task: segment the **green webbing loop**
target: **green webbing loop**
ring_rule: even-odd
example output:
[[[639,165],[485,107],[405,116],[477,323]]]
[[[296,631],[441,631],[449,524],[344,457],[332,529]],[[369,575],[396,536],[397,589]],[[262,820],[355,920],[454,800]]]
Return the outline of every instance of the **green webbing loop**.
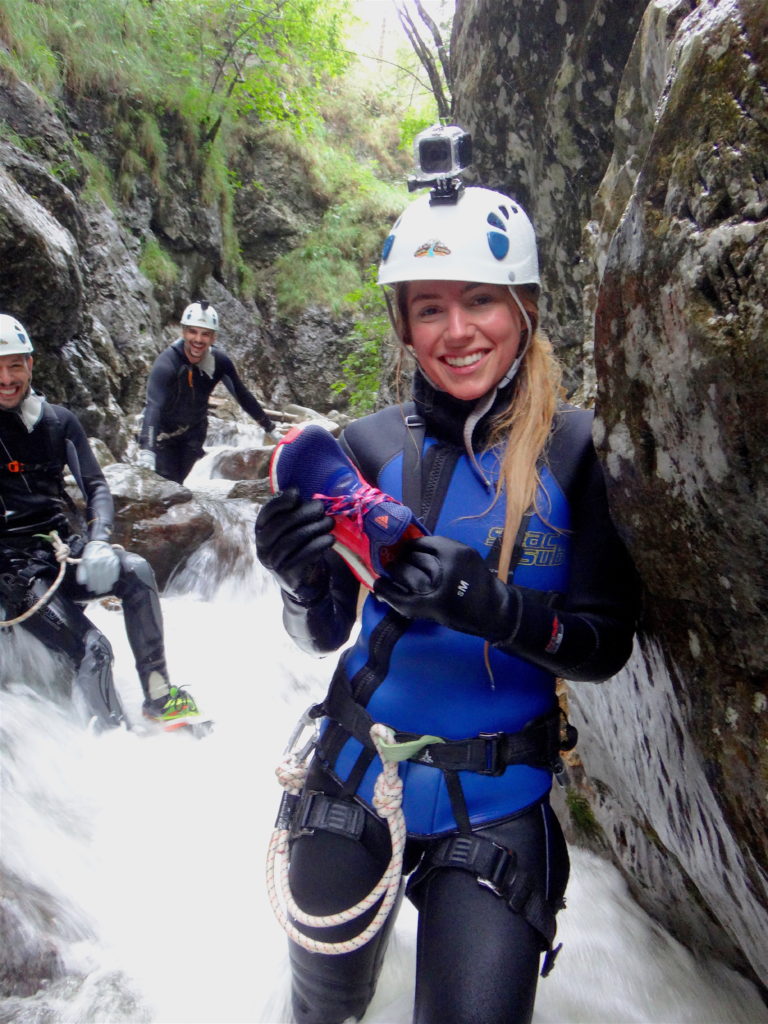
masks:
[[[400,762],[413,757],[426,747],[432,744],[442,744],[446,741],[438,736],[425,735],[416,739],[404,742],[388,743],[380,739],[378,744],[380,755],[383,761],[390,762]]]

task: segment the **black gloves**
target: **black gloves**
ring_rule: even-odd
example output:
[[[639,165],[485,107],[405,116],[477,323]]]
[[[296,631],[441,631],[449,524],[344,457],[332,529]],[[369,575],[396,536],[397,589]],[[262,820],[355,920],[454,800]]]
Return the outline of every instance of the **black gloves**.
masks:
[[[459,542],[438,536],[420,538],[404,546],[397,560],[387,565],[387,575],[376,580],[373,593],[406,617],[430,619],[455,630],[479,636],[493,643],[508,638],[515,633],[519,611],[519,595],[496,578],[475,550]]]
[[[296,488],[290,488],[269,500],[262,508],[256,520],[255,531],[257,554],[261,563],[275,575],[282,589],[300,604],[307,606],[322,598],[328,591],[329,570],[323,559],[323,554],[332,547],[334,539],[331,534],[333,519],[325,514],[322,503],[318,500],[302,501]]]

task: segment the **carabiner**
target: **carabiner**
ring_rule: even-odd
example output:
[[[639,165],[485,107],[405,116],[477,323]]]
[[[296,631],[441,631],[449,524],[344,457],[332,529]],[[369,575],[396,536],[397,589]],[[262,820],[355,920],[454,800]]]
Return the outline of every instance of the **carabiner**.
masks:
[[[319,719],[311,716],[310,711],[315,707],[311,704],[301,716],[291,734],[284,752],[287,755],[292,753],[298,762],[304,762],[316,745],[319,738]],[[308,728],[312,728],[312,733],[299,751],[294,750],[303,731]]]

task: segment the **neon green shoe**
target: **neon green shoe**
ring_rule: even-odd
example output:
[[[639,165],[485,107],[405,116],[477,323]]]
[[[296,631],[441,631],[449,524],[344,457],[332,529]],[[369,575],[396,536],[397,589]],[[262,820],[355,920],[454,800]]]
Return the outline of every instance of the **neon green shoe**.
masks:
[[[169,693],[154,700],[145,700],[143,707],[144,716],[164,726],[167,731],[200,720],[200,713],[194,700],[187,690],[172,686]]]

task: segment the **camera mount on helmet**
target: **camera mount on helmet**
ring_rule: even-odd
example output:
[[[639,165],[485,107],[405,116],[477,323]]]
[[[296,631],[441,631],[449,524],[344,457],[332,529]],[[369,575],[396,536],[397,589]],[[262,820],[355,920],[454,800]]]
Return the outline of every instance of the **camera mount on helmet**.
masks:
[[[436,124],[418,134],[414,141],[414,156],[417,173],[408,178],[408,191],[414,191],[421,188],[431,187],[430,204],[455,204],[465,186],[458,175],[470,164],[472,155],[471,135],[459,127]]]

